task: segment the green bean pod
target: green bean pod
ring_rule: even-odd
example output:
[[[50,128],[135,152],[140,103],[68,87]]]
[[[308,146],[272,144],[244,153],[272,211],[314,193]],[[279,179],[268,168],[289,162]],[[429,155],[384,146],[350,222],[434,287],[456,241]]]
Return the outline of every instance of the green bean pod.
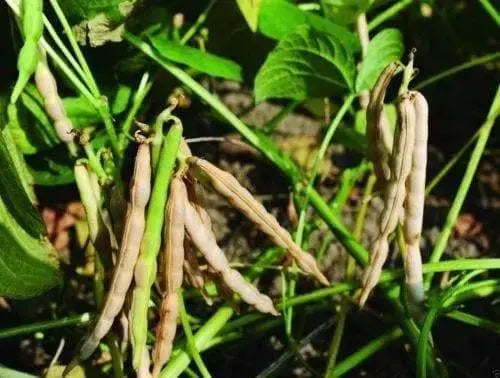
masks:
[[[23,0],[21,6],[21,21],[25,42],[19,53],[17,63],[18,77],[10,99],[11,103],[15,103],[29,80],[36,70],[39,57],[38,44],[43,32],[43,0]]]
[[[182,124],[174,123],[165,137],[160,153],[147,215],[146,226],[140,249],[139,257],[135,266],[134,276],[135,282],[130,313],[130,335],[133,351],[133,365],[136,372],[140,367],[146,345],[148,324],[147,316],[151,287],[155,280],[157,271],[156,260],[161,244],[162,231],[164,219],[164,212],[167,201],[167,193],[182,135]]]

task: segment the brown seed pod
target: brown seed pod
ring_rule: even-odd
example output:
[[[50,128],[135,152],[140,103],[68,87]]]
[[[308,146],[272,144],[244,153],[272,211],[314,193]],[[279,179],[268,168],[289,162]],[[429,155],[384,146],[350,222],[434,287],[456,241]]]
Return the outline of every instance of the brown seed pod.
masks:
[[[184,261],[184,271],[187,282],[192,286],[198,290],[204,290],[205,280],[204,275],[201,270],[198,261],[196,254],[192,247],[188,238],[185,238],[184,243],[185,260]]]
[[[268,213],[264,206],[253,197],[250,192],[239,183],[234,176],[220,169],[206,160],[194,157],[188,157],[188,163],[200,170],[210,181],[215,190],[225,197],[229,203],[239,210],[249,219],[262,231],[271,237],[275,244],[286,249],[293,258],[301,270],[310,275],[314,276],[317,280],[325,285],[329,285],[329,282],[319,269],[313,256],[305,252],[295,243],[287,230],[280,226],[275,217]]]
[[[145,225],[145,209],[149,200],[151,184],[150,149],[148,144],[141,143],[138,150],[130,189],[130,201],[128,205],[126,220],[117,262],[114,270],[110,288],[106,297],[105,303],[93,328],[83,341],[76,358],[77,361],[85,360],[94,352],[100,341],[107,333],[111,327],[115,318],[121,310],[134,273],[134,265],[137,259]]]
[[[154,365],[153,370],[153,377],[157,377],[164,364],[169,360],[176,331],[176,327],[178,314],[178,291],[182,285],[183,275],[184,247],[184,233],[185,203],[187,200],[187,191],[181,176],[176,175],[171,182],[170,193],[165,216],[166,221],[164,231],[164,247],[163,254],[164,266],[163,270],[164,274],[163,280],[164,284],[164,297],[162,301],[160,313],[160,322],[157,328],[153,361]]]

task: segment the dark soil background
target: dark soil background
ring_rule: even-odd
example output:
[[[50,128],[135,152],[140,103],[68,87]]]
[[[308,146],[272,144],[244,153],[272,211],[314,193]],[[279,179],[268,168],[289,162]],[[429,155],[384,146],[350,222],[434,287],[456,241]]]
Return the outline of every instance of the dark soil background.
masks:
[[[499,50],[498,28],[476,1],[438,1],[416,2],[383,27],[397,27],[404,35],[406,48],[417,47],[416,65],[420,71],[416,83],[443,70],[481,55]],[[499,81],[500,61],[461,72],[423,89],[430,105],[430,124],[428,177],[432,178],[466,142],[482,124]],[[498,130],[494,128],[487,147],[446,254],[464,257],[499,257],[500,158]],[[249,31],[233,1],[218,1],[206,23],[210,33],[208,50],[233,59],[242,64],[248,81],[242,85],[211,81],[207,83],[235,113],[241,114],[253,104],[251,79],[273,45],[272,41]],[[83,258],[72,240],[63,253],[68,263],[63,264],[67,280],[65,286],[33,300],[8,302],[0,307],[0,329],[94,310],[91,277],[74,276],[74,268]],[[498,335],[442,317],[433,332],[437,348],[450,369],[450,377],[494,377],[500,366],[500,346]],[[286,212],[290,187],[279,172],[259,157],[251,154],[230,154],[214,143],[193,145],[193,151],[230,171],[274,212],[283,224],[290,225]],[[217,377],[254,377],[286,351],[287,343],[282,326],[264,335],[248,335],[248,340],[203,353],[210,371]],[[67,343],[60,359],[67,363],[84,329],[70,327],[48,331],[41,335],[31,335],[0,340],[1,364],[35,374],[46,368],[62,337]],[[213,193],[204,193],[205,201],[213,218],[218,239],[233,262],[248,262],[250,251],[270,245],[244,218]],[[380,315],[390,313],[382,301],[372,299],[367,313],[351,309],[338,361],[391,327],[391,320]],[[428,198],[424,225],[425,253],[433,246],[469,159],[467,153]],[[394,343],[347,375],[351,377],[413,377],[414,361],[403,343]],[[177,112],[183,120],[187,137],[218,136],[233,132],[228,126],[217,121],[208,108],[193,97],[190,107]],[[322,372],[333,329],[333,325],[301,349],[301,353],[313,370],[309,371],[293,357],[277,375],[308,377]],[[280,124],[275,137],[283,144],[292,137],[321,139],[323,121],[304,107],[299,107]],[[340,146],[334,146],[328,151],[333,167],[319,189],[329,199],[335,194],[342,169],[359,162],[360,157]],[[302,308],[296,312],[296,336],[299,340],[331,317],[333,305],[320,308]],[[70,185],[57,188],[37,188],[41,207],[63,212],[67,203],[78,198],[75,188]],[[157,85],[153,88],[150,105],[140,119],[150,120],[165,105],[165,95],[176,85],[165,73],[158,73]],[[332,242],[322,265],[331,280],[343,278],[346,256],[339,244]],[[11,45],[3,42],[0,46],[0,84],[3,88],[16,77],[15,56]],[[262,104],[242,117],[247,123],[259,127],[272,118],[286,103],[278,102]],[[469,312],[500,322],[499,303],[482,302],[467,304]],[[343,215],[346,224],[351,226],[360,198],[361,185],[352,194]],[[172,13],[181,8],[187,20],[194,20],[204,5],[193,2],[192,9],[182,1],[172,2]],[[261,278],[260,287],[279,298],[279,275],[272,273]],[[375,197],[365,228],[364,240],[371,236],[376,218],[377,199]],[[0,7],[0,28],[5,36],[12,32],[3,3]],[[92,63],[99,64],[99,55],[123,47],[111,46],[88,52]],[[320,229],[312,240],[309,250],[314,250],[329,231]],[[207,315],[207,307],[189,303],[194,315]],[[312,282],[299,283],[298,292],[310,290]],[[432,15],[422,15],[430,8]],[[345,124],[354,122],[351,115]],[[400,264],[396,259],[388,264]],[[95,66],[97,70],[110,67]]]

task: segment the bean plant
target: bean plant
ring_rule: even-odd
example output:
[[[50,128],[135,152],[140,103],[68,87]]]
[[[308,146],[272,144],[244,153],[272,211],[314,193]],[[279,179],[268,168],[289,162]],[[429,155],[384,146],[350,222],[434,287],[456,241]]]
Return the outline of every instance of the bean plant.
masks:
[[[483,332],[485,340],[500,333],[492,308],[498,300],[500,262],[486,246],[482,257],[462,259],[449,248],[460,236],[461,217],[481,163],[497,153],[486,146],[500,111],[500,86],[481,87],[493,100],[473,136],[446,162],[431,159],[434,132],[441,128],[452,134],[452,126],[439,121],[437,109],[443,106],[431,89],[469,74],[492,68],[500,53],[490,52],[444,69],[400,19],[426,19],[445,7],[431,1],[322,1],[251,0],[168,3],[147,1],[4,0],[1,6],[11,28],[3,37],[18,73],[7,77],[0,93],[0,312],[11,311],[13,319],[0,328],[0,338],[10,345],[36,345],[45,355],[42,362],[15,365],[10,354],[0,364],[0,376],[93,376],[136,377],[219,376],[245,376],[290,376],[395,375],[387,361],[377,367],[375,354],[404,360],[401,376],[440,377],[471,375],[446,349],[455,336],[446,334],[445,316],[466,332]],[[438,237],[428,238],[435,188],[442,190],[453,176],[458,185],[448,195],[449,209],[437,220]],[[239,262],[228,256],[228,241],[220,237],[220,217],[237,229],[251,228],[245,247],[237,244]],[[293,116],[311,119],[320,129],[315,137],[282,135]],[[500,17],[493,4],[485,0],[474,6],[487,23],[498,26]],[[262,109],[279,109],[264,122],[252,122],[250,115]],[[262,179],[230,167],[241,164],[272,176]],[[227,87],[246,100],[243,110],[231,103]],[[469,108],[458,109],[450,102],[444,112],[468,114]],[[262,200],[258,188],[263,184],[273,201]],[[342,259],[332,264],[332,249],[337,248]],[[215,217],[212,207],[222,202],[223,210]],[[314,350],[316,357],[307,356],[306,349]]]

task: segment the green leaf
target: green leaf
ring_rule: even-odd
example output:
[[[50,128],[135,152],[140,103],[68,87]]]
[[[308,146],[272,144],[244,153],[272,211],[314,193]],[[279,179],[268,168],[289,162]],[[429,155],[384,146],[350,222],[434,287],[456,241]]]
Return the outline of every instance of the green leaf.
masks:
[[[24,107],[31,115],[27,121],[23,122],[23,128],[26,127],[27,133],[33,139],[33,143],[36,147],[37,152],[49,149],[60,143],[51,120],[50,120],[43,107],[42,103],[28,94],[24,92],[21,95],[21,100]]]
[[[342,25],[348,25],[354,23],[359,15],[367,10],[373,1],[374,0],[321,0],[321,5],[323,9],[325,16],[335,22]]]
[[[162,36],[151,36],[150,40],[153,46],[159,53],[163,57],[176,63],[180,63],[212,76],[238,81],[242,81],[242,69],[238,64],[231,60],[207,53],[195,48],[175,43]]]
[[[87,98],[83,96],[78,96],[74,97],[67,97],[63,98],[63,104],[67,115],[71,120],[75,128],[79,128],[86,127],[102,122],[102,120],[99,114],[93,105],[89,102]]]
[[[366,119],[366,110],[358,110],[355,115],[355,120],[354,127],[355,131],[363,135],[367,134],[366,133],[367,122]],[[384,104],[384,110],[385,114],[389,122],[390,129],[393,133],[396,126],[397,116],[397,112],[396,108],[394,104]]]
[[[247,23],[252,31],[256,33],[257,29],[258,19],[261,0],[236,0],[238,6]]]
[[[403,54],[404,48],[402,35],[398,29],[384,29],[375,36],[370,42],[368,48],[366,57],[361,64],[358,76],[356,80],[356,91],[358,92],[365,89],[371,89],[382,71],[389,63],[399,60]]]
[[[15,170],[2,135],[0,135],[0,295],[12,298],[27,298],[35,296],[60,283],[60,276],[55,252],[50,244],[45,239],[43,235],[45,230],[42,220],[30,201]]]
[[[4,202],[10,217],[21,226],[25,229],[28,234],[34,237],[37,237],[45,232],[45,227],[38,213],[32,204],[26,192],[23,187],[20,177],[16,171],[14,163],[10,156],[10,150],[4,138],[3,133],[0,133],[0,197]]]
[[[256,100],[259,102],[268,98],[288,98],[296,100],[303,100],[315,97],[329,96],[335,93],[344,93],[353,89],[355,70],[355,64],[352,52],[343,45],[339,39],[332,35],[319,32],[307,26],[301,26],[278,43],[277,47],[271,52],[257,74],[254,87]]]
[[[333,35],[338,39],[348,48],[355,52],[360,50],[360,44],[356,35],[343,26],[334,23],[322,17],[310,12],[303,11],[293,4],[283,0],[262,0],[259,13],[258,30],[263,34],[271,38],[280,40],[292,32],[300,25],[307,25],[316,30]]]
[[[366,136],[360,133],[354,129],[343,125],[339,125],[331,141],[342,145],[350,149],[354,150],[363,154],[365,154],[367,149],[367,143]]]
[[[121,113],[126,110],[130,99],[132,94],[132,90],[130,86],[120,84],[116,92],[111,108],[112,114],[116,115]]]
[[[61,145],[54,149],[34,156],[29,156],[26,161],[35,184],[42,186],[51,186],[66,185],[74,182],[73,164],[70,160],[66,158],[67,154],[65,146]],[[96,138],[92,137],[93,146]],[[101,134],[97,133],[94,135],[98,136]]]
[[[36,376],[19,371],[12,369],[6,367],[2,365],[0,365],[0,376],[4,378],[37,378],[37,376]]]

